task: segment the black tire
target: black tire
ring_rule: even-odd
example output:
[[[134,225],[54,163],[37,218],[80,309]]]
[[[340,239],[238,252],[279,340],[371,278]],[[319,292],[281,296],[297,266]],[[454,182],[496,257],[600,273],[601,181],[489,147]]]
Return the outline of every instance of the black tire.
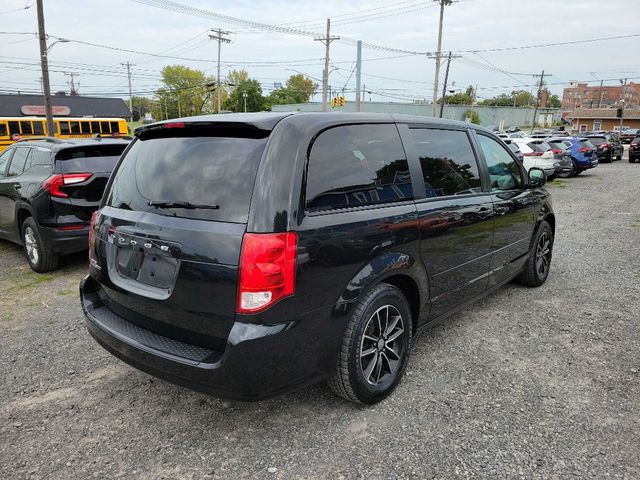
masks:
[[[629,163],[635,163],[635,157],[629,156],[629,160],[628,158]]]
[[[54,270],[59,266],[59,256],[51,252],[44,243],[33,218],[29,217],[24,222],[22,226],[22,240],[25,255],[30,266],[35,272],[42,273]]]
[[[409,354],[413,323],[409,304],[400,290],[392,285],[382,283],[369,290],[354,308],[345,331],[334,374],[328,382],[331,389],[338,395],[346,399],[357,403],[372,404],[383,400],[395,389],[403,377]],[[391,354],[395,354],[398,360],[390,359]],[[395,335],[394,340],[388,340]]]
[[[549,273],[551,263],[553,247],[553,232],[548,222],[544,221],[539,226],[533,240],[530,255],[526,262],[523,270],[516,280],[520,284],[531,287],[538,287],[545,283]]]
[[[612,163],[613,161],[613,153],[611,152],[605,157],[606,159],[606,163]]]
[[[558,177],[563,178],[570,178],[576,175],[576,168],[575,163],[572,163],[572,167],[570,171],[562,171],[558,173]]]

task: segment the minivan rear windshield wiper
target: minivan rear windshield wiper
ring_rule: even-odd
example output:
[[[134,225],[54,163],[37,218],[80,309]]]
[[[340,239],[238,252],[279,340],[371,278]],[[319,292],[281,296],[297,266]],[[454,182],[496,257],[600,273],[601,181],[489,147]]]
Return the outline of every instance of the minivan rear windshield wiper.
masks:
[[[220,205],[193,204],[188,202],[180,201],[149,201],[148,204],[150,206],[160,208],[173,208],[196,209],[208,209],[215,210],[220,209]]]

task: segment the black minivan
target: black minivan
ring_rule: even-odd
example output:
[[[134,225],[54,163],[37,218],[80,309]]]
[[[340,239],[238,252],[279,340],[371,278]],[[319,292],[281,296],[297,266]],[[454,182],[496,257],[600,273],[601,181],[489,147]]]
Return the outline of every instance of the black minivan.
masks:
[[[203,116],[167,121],[140,127],[115,169],[90,228],[89,275],[81,282],[81,301],[89,332],[103,347],[134,367],[177,384],[224,397],[253,400],[270,397],[326,379],[340,396],[361,403],[375,403],[389,394],[402,379],[415,329],[445,318],[513,279],[530,286],[540,286],[547,278],[552,254],[555,219],[541,169],[531,168],[528,173],[499,138],[479,126],[433,118],[381,114],[261,113]]]

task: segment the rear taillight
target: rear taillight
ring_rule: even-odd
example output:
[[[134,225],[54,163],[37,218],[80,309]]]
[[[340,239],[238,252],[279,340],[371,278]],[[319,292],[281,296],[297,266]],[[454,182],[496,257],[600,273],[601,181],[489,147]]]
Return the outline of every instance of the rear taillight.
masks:
[[[640,144],[636,143],[632,143],[629,145],[633,146],[637,146],[640,145]]]
[[[295,290],[295,279],[297,236],[295,232],[262,234],[256,233],[244,233],[240,258],[238,292],[236,309],[237,313],[254,313],[265,309],[284,297],[294,294]]]
[[[100,212],[97,211],[93,212],[93,213],[90,221],[88,239],[89,255],[89,259],[91,263],[92,257],[92,251],[94,239],[94,228],[98,218],[99,213]]]
[[[89,179],[93,175],[90,173],[74,173],[72,174],[54,174],[47,178],[42,184],[42,188],[46,191],[48,191],[51,196],[62,198],[68,198],[68,194],[60,190],[63,186],[81,183]]]
[[[551,150],[553,154],[558,154],[562,152],[562,150],[560,149],[555,148]]]
[[[542,156],[543,153],[541,152],[528,152],[530,153],[525,153],[522,155],[527,156]]]
[[[589,151],[590,149],[587,147],[580,147],[578,150],[578,152],[583,153],[585,153]]]
[[[610,145],[606,143],[604,143],[599,145],[600,148],[605,149],[610,147]]]

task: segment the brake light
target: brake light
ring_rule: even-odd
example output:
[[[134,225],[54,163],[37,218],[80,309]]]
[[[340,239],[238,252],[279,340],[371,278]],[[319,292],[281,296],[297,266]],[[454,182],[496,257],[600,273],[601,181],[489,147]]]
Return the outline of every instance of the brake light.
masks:
[[[601,143],[599,147],[603,149],[605,149],[610,147],[610,145],[606,143],[603,143],[602,145]]]
[[[99,213],[98,211],[94,211],[91,218],[89,228],[88,240],[89,254],[89,260],[91,263],[92,257],[92,252],[94,237],[94,228],[98,218]]]
[[[81,183],[89,179],[93,175],[90,173],[74,173],[72,174],[54,174],[47,178],[42,184],[42,188],[46,191],[48,191],[51,196],[62,198],[68,198],[68,194],[60,190],[63,186]]]
[[[183,122],[169,122],[171,123],[167,123],[163,124],[163,128],[183,128],[185,127],[185,123]]]
[[[636,143],[631,143],[631,146],[636,146],[640,145],[640,144]]]
[[[562,152],[562,150],[561,149],[553,148],[555,149],[551,149],[552,153],[554,154],[558,154]]]
[[[524,153],[523,156],[542,156],[542,152],[530,152],[528,153]]]
[[[295,274],[296,262],[297,234],[293,232],[268,234],[244,233],[240,258],[238,291],[236,313],[254,313],[265,309],[285,297],[295,293]]]
[[[578,150],[578,152],[583,153],[585,153],[589,151],[590,150],[589,147],[580,147]]]

